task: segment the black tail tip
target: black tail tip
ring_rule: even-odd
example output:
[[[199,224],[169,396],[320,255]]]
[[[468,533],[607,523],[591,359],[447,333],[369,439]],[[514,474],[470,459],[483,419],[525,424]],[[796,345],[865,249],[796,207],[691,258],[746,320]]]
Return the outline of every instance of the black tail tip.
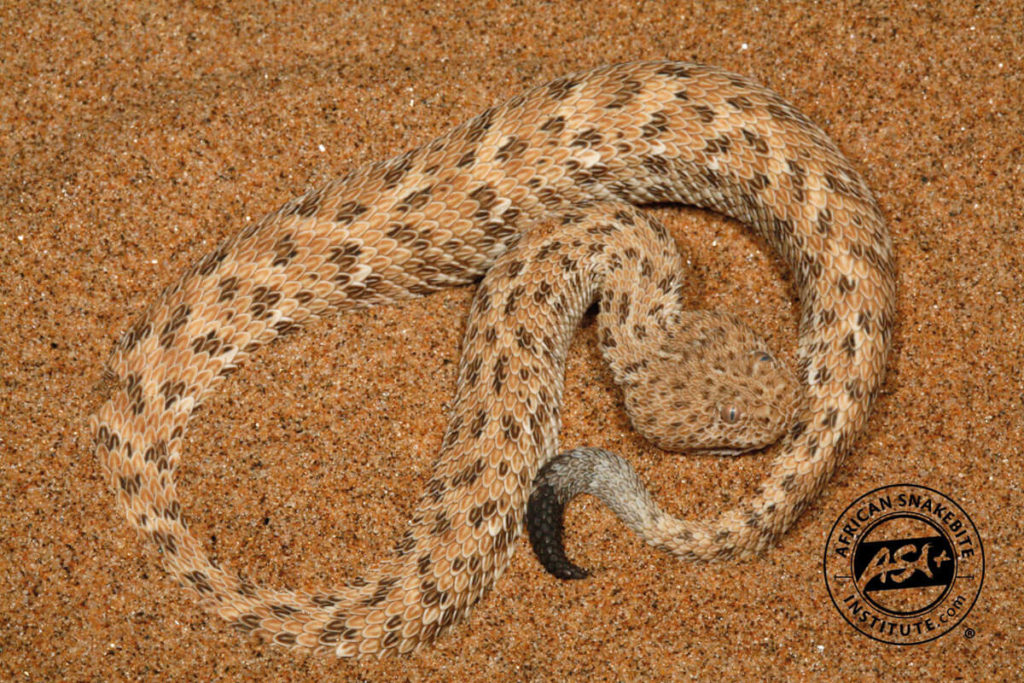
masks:
[[[527,506],[526,524],[531,545],[538,560],[548,573],[562,580],[576,580],[585,578],[590,575],[586,570],[572,563],[566,555],[563,542],[564,516],[564,505],[559,502],[557,492],[552,485],[540,481],[539,476]]]

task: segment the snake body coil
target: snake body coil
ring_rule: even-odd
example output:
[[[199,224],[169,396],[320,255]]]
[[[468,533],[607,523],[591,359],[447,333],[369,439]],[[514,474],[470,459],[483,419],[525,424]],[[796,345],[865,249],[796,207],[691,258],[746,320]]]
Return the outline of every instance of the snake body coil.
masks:
[[[209,607],[244,631],[265,634],[281,645],[332,651],[343,656],[407,652],[433,639],[465,616],[505,569],[519,533],[532,479],[555,453],[565,340],[580,312],[576,304],[545,301],[557,314],[520,333],[514,324],[501,340],[486,321],[467,328],[457,404],[438,462],[409,531],[398,543],[395,554],[344,587],[291,593],[260,588],[213,564],[183,522],[174,482],[187,421],[195,407],[244,358],[282,333],[321,315],[404,299],[480,279],[504,252],[535,226],[590,202],[639,204],[670,201],[708,207],[740,220],[762,235],[794,272],[801,303],[799,378],[805,398],[766,480],[752,498],[715,520],[679,523],[664,541],[684,558],[702,561],[748,556],[763,550],[788,528],[829,479],[863,426],[882,379],[893,324],[895,288],[889,232],[863,180],[817,127],[774,93],[739,76],[701,65],[660,62],[609,66],[564,77],[493,107],[436,140],[388,161],[364,167],[290,202],[221,244],[161,295],[120,340],[108,366],[119,387],[94,418],[95,446],[130,523],[154,541],[173,577],[197,591]],[[506,261],[496,290],[474,302],[474,315],[530,318],[531,297],[545,298]],[[549,267],[573,269],[560,258]]]

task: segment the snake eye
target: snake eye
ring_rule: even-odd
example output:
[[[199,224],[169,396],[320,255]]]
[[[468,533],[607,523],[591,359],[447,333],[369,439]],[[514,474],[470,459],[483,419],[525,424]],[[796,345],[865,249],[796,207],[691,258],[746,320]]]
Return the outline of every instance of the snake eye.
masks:
[[[735,424],[738,420],[740,416],[739,410],[734,405],[720,408],[720,416],[723,421],[729,424]]]

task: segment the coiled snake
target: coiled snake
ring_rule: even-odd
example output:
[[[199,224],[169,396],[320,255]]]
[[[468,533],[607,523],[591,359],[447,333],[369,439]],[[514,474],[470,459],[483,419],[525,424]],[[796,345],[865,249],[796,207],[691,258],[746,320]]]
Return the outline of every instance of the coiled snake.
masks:
[[[626,223],[643,224],[647,242],[671,264],[670,242],[627,204],[677,201],[712,208],[752,226],[781,257],[795,275],[801,303],[798,376],[803,396],[769,474],[754,496],[715,520],[680,522],[672,528],[671,550],[685,558],[704,562],[759,553],[784,532],[826,483],[861,430],[882,379],[893,324],[895,287],[889,234],[875,202],[860,176],[815,125],[770,90],[714,67],[654,61],[604,67],[557,79],[480,114],[434,141],[385,162],[368,165],[294,200],[222,243],[159,296],[118,342],[107,369],[117,388],[93,419],[95,446],[129,522],[155,543],[170,574],[200,595],[208,607],[244,631],[260,633],[285,646],[332,651],[344,656],[413,651],[461,620],[506,568],[520,531],[533,477],[555,453],[566,342],[595,287],[580,270],[577,238],[591,229],[608,256],[591,271],[641,280],[646,293],[603,301],[601,316],[625,318],[632,335],[669,329],[681,319],[672,307],[679,286],[674,275],[618,242]],[[221,379],[259,346],[319,315],[393,301],[476,280],[528,231],[529,264],[511,254],[479,291],[466,333],[455,409],[418,513],[392,555],[343,587],[295,592],[263,589],[212,563],[182,520],[174,479],[188,416]],[[615,356],[613,336],[601,344],[627,388],[643,361]],[[553,269],[567,286],[559,295],[534,277],[538,267]],[[765,355],[755,347],[741,361]],[[535,242],[531,228],[546,232]]]

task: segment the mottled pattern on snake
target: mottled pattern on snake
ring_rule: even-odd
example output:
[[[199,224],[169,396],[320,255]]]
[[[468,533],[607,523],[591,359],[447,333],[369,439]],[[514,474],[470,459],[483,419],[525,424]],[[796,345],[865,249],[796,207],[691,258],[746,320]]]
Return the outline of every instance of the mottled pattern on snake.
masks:
[[[122,337],[107,367],[118,388],[94,418],[95,446],[129,521],[160,548],[167,570],[241,630],[269,635],[278,644],[353,655],[411,651],[461,620],[507,566],[533,477],[555,450],[554,428],[562,377],[542,367],[520,365],[517,356],[476,371],[464,360],[462,379],[491,384],[509,398],[486,411],[454,415],[445,438],[446,454],[467,447],[471,457],[456,471],[442,458],[423,496],[423,508],[391,557],[339,589],[292,592],[264,589],[212,563],[183,521],[174,481],[189,415],[216,384],[258,347],[319,315],[403,299],[478,279],[536,220],[586,200],[689,203],[714,209],[750,225],[775,249],[794,274],[802,306],[797,370],[805,398],[766,479],[753,496],[717,519],[685,523],[676,538],[682,557],[703,561],[748,556],[763,550],[787,529],[832,475],[861,429],[882,380],[893,322],[895,287],[888,230],[864,181],[816,126],[777,95],[742,77],[698,64],[655,62],[610,66],[563,77],[487,110],[436,140],[391,160],[363,167],[285,205],[224,242],[166,290]],[[495,341],[474,336],[468,329],[464,359]],[[520,398],[504,385],[525,371]],[[528,305],[508,291],[498,306]],[[487,451],[470,444],[481,437],[500,444]]]

